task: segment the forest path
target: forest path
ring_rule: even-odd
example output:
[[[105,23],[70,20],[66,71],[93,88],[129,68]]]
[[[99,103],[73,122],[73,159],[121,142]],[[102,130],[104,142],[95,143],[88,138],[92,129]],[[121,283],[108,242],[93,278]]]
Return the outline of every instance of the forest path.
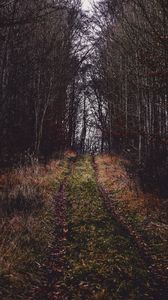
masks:
[[[68,177],[65,191],[67,202],[67,221],[68,227],[66,259],[68,263],[63,278],[63,283],[68,291],[68,297],[73,300],[82,299],[104,299],[108,300],[117,299],[154,299],[154,292],[150,284],[151,280],[148,270],[143,261],[137,249],[128,235],[124,232],[120,226],[111,216],[98,190],[95,174],[92,164],[92,160],[90,156],[83,156],[74,163],[72,174]]]
[[[69,172],[55,199],[56,206],[55,223],[55,241],[51,249],[51,252],[44,266],[45,273],[44,280],[37,289],[31,299],[44,300],[87,300],[96,299],[100,300],[139,299],[158,299],[151,283],[151,278],[147,268],[138,250],[130,237],[114,219],[107,208],[98,188],[95,173],[92,162],[92,158],[88,155],[77,158],[74,162],[70,164]]]

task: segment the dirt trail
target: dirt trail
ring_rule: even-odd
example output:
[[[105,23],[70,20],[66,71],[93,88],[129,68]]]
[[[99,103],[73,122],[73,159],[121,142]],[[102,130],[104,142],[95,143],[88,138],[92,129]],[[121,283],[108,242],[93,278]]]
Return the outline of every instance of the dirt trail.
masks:
[[[63,285],[63,277],[64,271],[66,267],[66,261],[65,257],[66,253],[67,229],[66,214],[66,203],[64,194],[65,190],[65,183],[62,183],[58,192],[55,197],[55,218],[54,231],[55,239],[53,243],[50,248],[49,255],[43,265],[41,270],[43,277],[39,285],[33,288],[32,295],[29,299],[32,300],[37,300],[62,299],[66,300],[68,298],[66,294],[66,290]]]
[[[34,299],[63,300],[89,300],[93,299],[106,300],[117,300],[121,299],[126,300],[150,299],[163,300],[167,298],[158,298],[157,293],[157,285],[153,282],[147,267],[144,262],[137,248],[129,236],[111,215],[107,209],[103,198],[98,189],[91,158],[90,156],[84,156],[74,162],[72,172],[67,176],[66,183],[62,185],[59,192],[56,197],[55,226],[55,242],[51,249],[50,255],[43,268],[44,274],[44,280],[34,292]]]
[[[130,239],[129,235],[125,233],[117,222],[111,216],[106,208],[105,204],[98,190],[94,171],[91,162],[91,158],[89,157],[82,157],[75,165],[74,171],[72,176],[68,178],[66,190],[66,195],[68,203],[68,216],[67,214],[68,226],[67,259],[69,267],[64,274],[64,281],[69,293],[69,299],[138,299],[155,299],[156,292],[151,284],[151,279],[148,270],[137,249],[134,244]]]

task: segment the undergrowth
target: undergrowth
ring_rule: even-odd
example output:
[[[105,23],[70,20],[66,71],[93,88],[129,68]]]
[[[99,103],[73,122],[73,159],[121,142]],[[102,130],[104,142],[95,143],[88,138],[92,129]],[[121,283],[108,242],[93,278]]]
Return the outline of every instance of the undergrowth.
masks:
[[[168,253],[167,243],[168,239],[168,225],[167,220],[165,217],[165,210],[167,209],[162,207],[162,200],[155,194],[144,193],[134,178],[130,178],[130,174],[126,170],[130,163],[118,156],[100,155],[95,158],[97,169],[97,177],[99,182],[104,188],[110,197],[118,212],[123,215],[126,221],[132,225],[134,230],[138,232],[151,249],[151,253],[158,261],[158,265],[166,270],[167,267]]]
[[[66,160],[59,161],[51,161],[48,165],[44,166],[40,165],[37,161],[32,162],[32,166],[21,166],[1,176],[0,181],[0,218],[1,216],[0,226],[0,299],[8,300],[21,299],[25,299],[26,295],[31,288],[31,284],[40,280],[40,267],[43,260],[47,254],[49,248],[54,238],[53,228],[54,220],[54,209],[53,196],[58,190],[59,184],[62,180],[67,169],[67,164]]]

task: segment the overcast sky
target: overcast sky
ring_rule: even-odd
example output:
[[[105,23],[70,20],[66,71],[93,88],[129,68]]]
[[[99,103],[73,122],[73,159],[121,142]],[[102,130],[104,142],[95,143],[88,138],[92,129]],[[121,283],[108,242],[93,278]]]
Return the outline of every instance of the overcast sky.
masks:
[[[86,11],[87,10],[91,9],[91,4],[92,0],[85,0],[81,1],[83,2],[83,7]]]

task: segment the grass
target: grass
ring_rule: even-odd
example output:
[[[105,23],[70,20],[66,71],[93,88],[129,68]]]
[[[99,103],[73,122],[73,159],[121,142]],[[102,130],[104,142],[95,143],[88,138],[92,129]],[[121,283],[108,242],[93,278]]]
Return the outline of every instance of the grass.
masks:
[[[118,201],[122,205],[126,206],[128,210],[141,212],[142,215],[146,214],[146,207],[145,198],[143,193],[135,183],[129,176],[124,166],[125,165],[130,163],[117,156],[104,155],[100,155],[95,158],[98,171],[98,179],[101,184],[110,193],[115,195],[115,197]]]
[[[60,183],[63,179],[67,170],[67,164],[66,160],[61,161],[52,161],[45,167],[35,162],[30,166],[22,166],[1,176],[0,183],[0,217],[1,215],[0,227],[0,298],[6,300],[23,299],[27,293],[31,288],[32,283],[39,281],[41,275],[40,270],[40,266],[45,257],[54,238],[53,228],[54,220],[54,210],[53,195],[56,193]]]
[[[52,161],[45,167],[34,161],[31,166],[23,166],[0,176],[0,219],[0,299],[4,300],[25,299],[31,290],[32,286],[40,286],[44,275],[42,270],[43,262],[49,253],[54,240],[55,221],[53,195],[57,192],[61,181],[67,176],[66,191],[68,209],[67,211],[68,233],[66,229],[67,240],[65,241],[67,249],[65,253],[66,258],[65,271],[61,279],[60,285],[67,291],[71,300],[76,300],[80,299],[119,300],[153,299],[153,290],[150,285],[150,280],[148,271],[140,257],[138,251],[117,223],[112,219],[103,202],[98,191],[94,171],[92,167],[90,156],[83,156],[75,160],[75,153],[67,152],[64,160]],[[123,167],[124,162],[117,157],[99,156],[96,160],[99,181],[111,195],[111,199],[115,200],[117,209],[124,213],[128,221],[138,227],[146,215],[145,198],[139,193]],[[163,239],[158,238],[157,232],[161,228],[155,223],[146,224],[156,228],[148,231],[152,232],[152,236],[147,235],[147,240],[153,241],[153,248],[157,256],[161,255],[160,249],[167,251],[163,244],[163,240],[167,231],[166,224],[162,229]],[[68,161],[73,162],[70,176],[69,172]]]
[[[94,173],[91,163],[91,159],[88,155],[80,159],[75,165],[73,172],[73,176],[69,177],[67,184],[68,214],[68,224],[69,229],[68,233],[67,260],[69,263],[64,277],[64,281],[69,292],[70,299],[74,300],[81,299],[104,299],[108,300],[113,299],[150,299],[150,292],[151,294],[148,272],[139,255],[137,250],[115,221],[112,220],[101,199],[97,189]]]
[[[164,213],[165,208],[161,207],[162,199],[157,198],[159,197],[154,194],[144,193],[138,185],[134,178],[130,178],[130,177],[126,170],[125,166],[130,163],[118,156],[102,155],[98,155],[95,160],[96,160],[97,172],[98,181],[104,188],[107,192],[111,198],[116,207],[116,210],[125,217],[125,220],[129,223],[131,223],[134,229],[141,234],[144,240],[151,248],[152,254],[157,257],[160,262],[166,270],[167,266],[168,252],[167,244],[168,236],[168,225],[165,218],[164,218],[163,222],[161,217]]]

